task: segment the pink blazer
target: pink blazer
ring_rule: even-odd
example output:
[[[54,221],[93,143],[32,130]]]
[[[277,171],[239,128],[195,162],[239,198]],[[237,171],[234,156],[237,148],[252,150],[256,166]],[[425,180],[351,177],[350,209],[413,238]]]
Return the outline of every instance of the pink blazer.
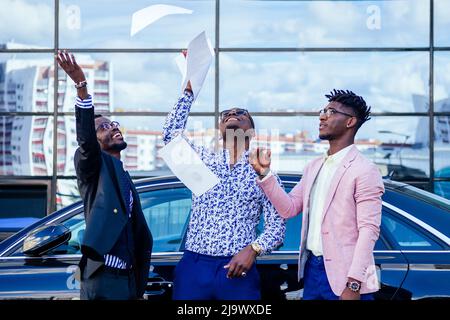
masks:
[[[360,153],[354,145],[342,161],[333,178],[330,182],[330,187],[324,208],[321,228],[324,262],[328,279],[334,294],[340,296],[346,286],[347,278],[350,277],[362,281],[361,294],[374,292],[379,289],[379,284],[374,263],[373,248],[379,236],[382,203],[381,197],[384,192],[384,187],[381,175],[377,167]],[[305,248],[309,223],[310,193],[314,182],[324,160],[323,156],[310,162],[306,166],[301,180],[288,195],[278,184],[274,176],[258,183],[282,217],[287,218],[293,217],[303,212],[299,261],[299,279],[303,277],[304,267],[307,257]]]

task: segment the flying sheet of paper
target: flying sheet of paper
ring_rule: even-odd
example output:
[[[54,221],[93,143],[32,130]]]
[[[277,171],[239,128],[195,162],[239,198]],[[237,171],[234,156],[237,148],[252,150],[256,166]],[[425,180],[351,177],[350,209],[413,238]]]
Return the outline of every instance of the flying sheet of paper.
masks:
[[[203,31],[190,42],[188,46],[186,61],[184,64],[179,55],[176,59],[177,64],[183,76],[181,91],[183,92],[189,80],[190,80],[192,89],[194,95],[194,99],[197,99],[199,93],[202,87],[207,74],[214,57],[214,51],[209,40],[206,36],[205,31]]]
[[[158,4],[156,5],[152,5],[140,10],[135,12],[132,16],[131,28],[130,32],[130,36],[134,36],[134,35],[146,27],[156,21],[168,15],[177,14],[190,14],[194,11],[180,7],[169,5]]]
[[[176,137],[159,151],[159,154],[163,159],[174,174],[194,193],[196,197],[200,196],[212,188],[219,183],[219,179],[203,162],[198,155],[181,134]]]

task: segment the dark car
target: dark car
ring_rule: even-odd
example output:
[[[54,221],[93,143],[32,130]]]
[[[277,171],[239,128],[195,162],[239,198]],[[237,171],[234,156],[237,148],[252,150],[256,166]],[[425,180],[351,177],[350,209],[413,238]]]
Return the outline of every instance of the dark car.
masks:
[[[375,299],[418,299],[450,297],[450,201],[402,183],[385,180],[386,193],[383,197],[383,211],[380,237],[375,246],[375,258],[381,289],[375,295]],[[75,299],[79,297],[79,283],[74,276],[80,256],[80,248],[85,228],[82,203],[78,202],[42,219],[0,243],[0,298],[5,299]],[[154,245],[146,295],[147,299],[171,299],[173,269],[182,255],[191,203],[191,192],[175,177],[158,177],[136,181],[145,217],[154,237]],[[297,265],[301,219],[301,215],[288,220],[286,237],[282,246],[270,254],[256,259],[261,278],[263,299],[300,299],[302,295],[302,284],[297,282]],[[286,190],[290,190],[299,181],[300,175],[280,175]]]

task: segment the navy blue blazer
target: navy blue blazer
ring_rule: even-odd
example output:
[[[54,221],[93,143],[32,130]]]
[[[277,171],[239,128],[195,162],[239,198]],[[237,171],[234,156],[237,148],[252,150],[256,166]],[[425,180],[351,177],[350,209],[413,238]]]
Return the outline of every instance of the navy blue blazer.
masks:
[[[82,258],[80,262],[80,269],[88,278],[104,264],[103,256],[112,249],[128,220],[127,213],[125,206],[126,202],[120,189],[119,177],[123,169],[118,166],[122,165],[118,161],[114,161],[112,156],[102,151],[96,137],[94,114],[94,108],[76,108],[76,128],[77,140],[79,147],[75,153],[74,159],[79,191],[84,204],[84,211],[86,223],[86,228],[81,246]],[[135,258],[135,270],[137,293],[138,297],[142,297],[147,283],[153,240],[142,211],[139,196],[133,184],[130,184],[134,198],[133,207],[133,216],[135,220],[133,224],[133,230],[135,246],[134,254]]]

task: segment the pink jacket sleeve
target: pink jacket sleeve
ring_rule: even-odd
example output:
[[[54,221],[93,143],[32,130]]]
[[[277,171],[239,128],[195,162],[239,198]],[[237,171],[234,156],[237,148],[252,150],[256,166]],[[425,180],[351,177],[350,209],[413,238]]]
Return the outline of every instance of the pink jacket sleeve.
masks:
[[[371,170],[366,174],[359,177],[356,182],[355,198],[356,202],[356,213],[357,225],[359,234],[355,248],[353,259],[348,276],[362,282],[366,281],[366,272],[368,267],[372,264],[373,250],[375,244],[379,236],[381,220],[382,201],[381,198],[384,192],[384,187],[381,175],[375,165],[372,165]]]
[[[262,182],[257,179],[257,183],[262,189],[281,217],[286,218],[290,218],[295,216],[299,214],[303,209],[304,178],[293,188],[289,194],[286,193],[282,187],[278,184],[275,176],[271,176]]]

